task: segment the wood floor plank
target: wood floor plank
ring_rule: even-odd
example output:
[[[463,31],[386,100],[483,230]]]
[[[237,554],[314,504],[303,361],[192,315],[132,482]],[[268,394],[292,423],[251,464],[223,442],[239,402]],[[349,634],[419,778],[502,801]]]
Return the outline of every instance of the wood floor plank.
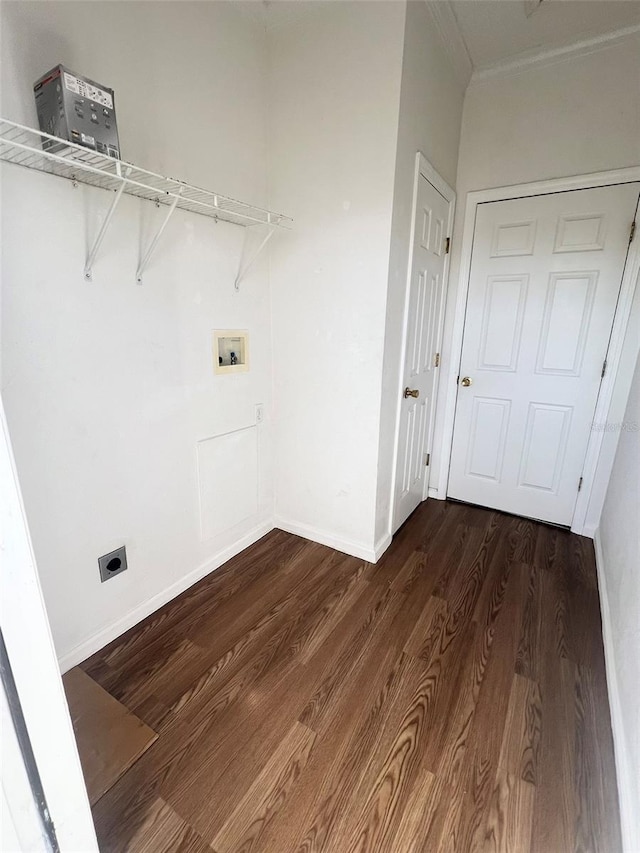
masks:
[[[438,688],[433,669],[424,662],[413,659],[397,694],[389,704],[389,712],[379,730],[379,738],[366,763],[358,785],[352,792],[350,804],[338,824],[328,848],[355,852],[379,849],[392,843],[402,816],[405,812],[414,786],[422,788],[429,775],[424,766],[424,745],[432,715],[431,711]]]
[[[469,555],[474,553],[481,541],[483,533],[482,529],[467,523],[459,523],[452,535],[442,542],[435,542],[434,545],[440,545],[439,549],[429,552],[432,559],[435,555],[442,566],[437,583],[433,591],[434,596],[448,600],[450,596],[450,592],[457,580],[459,574],[469,567]]]
[[[398,712],[401,705],[397,698],[423,673],[424,665],[404,654],[398,657],[383,686],[378,692],[373,703],[350,737],[343,757],[333,773],[324,780],[309,821],[304,826],[293,849],[299,853],[318,853],[335,849],[345,849],[349,834],[347,828],[357,806],[356,793],[369,767],[372,757],[385,749],[381,744],[387,730],[389,718],[394,709]]]
[[[392,716],[387,724],[388,737],[381,740],[378,751],[373,753],[357,794],[355,814],[359,812],[358,819],[350,829],[344,831],[342,846],[351,853],[379,848],[390,843],[408,803],[412,787],[416,785],[416,775],[420,768],[422,747],[426,737],[429,720],[429,708],[433,701],[434,680],[429,668],[425,666],[410,697],[403,696],[402,707],[403,713],[396,718]]]
[[[564,570],[566,565],[568,540],[569,534],[565,530],[541,524],[536,528],[533,564],[536,568],[555,574]]]
[[[266,830],[282,807],[308,761],[317,735],[301,723],[296,722],[272,754],[260,773],[214,838],[212,844],[216,853],[254,853],[261,850]]]
[[[462,731],[459,737],[452,736],[452,726],[456,731],[459,723],[458,702],[463,697],[465,686],[464,682],[474,665],[478,630],[474,623],[461,621],[457,614],[450,614],[443,625],[440,636],[427,661],[428,666],[427,675],[432,681],[432,691],[428,714],[428,730],[422,745],[424,766],[438,775],[447,783],[455,779],[455,769],[460,765],[466,744],[466,734],[471,715],[461,724]]]
[[[442,584],[446,585],[449,573],[457,567],[455,554],[460,553],[474,525],[470,524],[468,514],[469,507],[455,507],[451,505],[448,512],[444,516],[440,525],[429,536],[425,536],[419,549],[425,554],[428,565],[432,566]]]
[[[427,562],[426,554],[422,551],[418,550],[412,553],[406,560],[390,583],[391,588],[405,595],[419,587],[425,585],[427,576],[430,572]],[[432,582],[435,586],[436,579],[435,577]]]
[[[472,616],[473,621],[487,628],[493,625],[503,602],[506,589],[512,568],[518,562],[515,558],[515,553],[518,546],[517,536],[513,528],[512,520],[508,519],[502,529],[501,541],[489,564],[484,583],[476,601]]]
[[[495,632],[486,669],[480,687],[471,736],[476,742],[482,755],[486,755],[493,761],[499,758],[516,660],[518,639],[521,626],[523,606],[523,596],[526,585],[527,567],[517,563],[512,566],[503,605],[495,621]]]
[[[575,663],[597,668],[600,664],[602,652],[600,613],[600,606],[597,591],[579,582],[573,582],[568,607],[568,637],[567,641],[568,655]]]
[[[448,616],[448,605],[444,599],[430,596],[421,612],[409,637],[403,649],[409,654],[428,661],[441,634]]]
[[[504,546],[494,556],[488,574],[487,583],[492,586],[481,605],[478,600],[474,614],[478,618],[473,620],[477,626],[473,639],[473,645],[466,664],[460,663],[460,678],[450,706],[444,715],[436,737],[432,739],[433,762],[437,762],[437,773],[451,784],[457,783],[468,743],[472,722],[495,635],[495,625],[502,608],[509,579],[513,571],[512,553],[507,541]]]
[[[443,829],[437,849],[439,853],[460,853],[482,849],[486,822],[488,818],[495,779],[495,768],[490,761],[479,752],[476,744],[472,744],[465,757],[466,759],[461,779],[446,815]]]
[[[462,618],[468,618],[473,611],[483,585],[488,567],[501,540],[500,531],[500,517],[492,512],[486,518],[485,527],[470,527],[472,532],[457,570],[448,573],[449,579],[441,595],[449,602],[453,611],[460,611]]]
[[[369,609],[357,633],[349,644],[345,646],[334,667],[329,670],[325,677],[319,684],[301,714],[300,721],[318,733],[324,733],[333,718],[336,708],[342,701],[342,693],[347,682],[360,667],[365,656],[378,655],[382,657],[383,650],[389,648],[389,629],[393,620],[404,602],[404,598],[396,593],[390,588],[381,593],[376,587],[370,586],[367,591],[368,595],[361,600],[363,610]],[[363,619],[355,611],[352,617]]]
[[[512,775],[502,768],[499,768],[491,800],[483,847],[481,849],[485,853],[529,853],[531,845],[532,819],[536,788],[516,775]]]
[[[568,659],[571,655],[571,636],[569,607],[571,603],[573,588],[568,579],[567,572],[561,567],[551,574],[549,586],[553,596],[554,625],[555,633],[555,644],[557,656]],[[549,607],[548,600],[544,606]]]
[[[575,750],[576,728],[575,701],[577,670],[572,661],[556,658],[553,631],[553,614],[549,611],[545,614],[543,635],[547,640],[545,654],[546,664],[541,676],[540,691],[542,706],[542,724],[536,785],[537,789],[534,810],[531,848],[533,853],[546,853],[550,850],[573,850],[575,842],[577,795],[575,787]]]
[[[340,794],[349,791],[349,772],[355,773],[359,767],[354,749],[359,749],[357,755],[366,754],[367,742],[362,733],[373,733],[387,706],[389,695],[399,680],[399,671],[402,660],[395,648],[387,646],[380,649],[374,644],[360,660],[341,692],[325,731],[320,732],[317,744],[295,790],[263,839],[265,850],[315,850],[321,848],[333,824],[340,805]]]
[[[135,712],[153,697],[169,709],[177,697],[181,695],[199,675],[206,664],[206,656],[202,649],[185,638],[176,649],[165,658],[158,661],[156,666],[140,668],[137,678],[129,678],[125,689],[118,690],[119,699]]]
[[[576,718],[575,779],[577,810],[575,851],[608,850],[617,851],[622,849],[619,823],[610,817],[618,812],[616,785],[607,785],[605,780],[611,779],[615,771],[612,759],[612,744],[610,730],[600,711],[605,699],[605,691],[598,689],[598,676],[590,667],[578,667],[576,682]]]
[[[211,653],[202,656],[207,662],[206,668],[197,674],[186,687],[182,684],[174,685],[171,696],[166,699],[167,714],[162,722],[164,723],[169,715],[174,717],[195,704],[200,698],[208,702],[213,691],[220,694],[230,683],[234,677],[239,678],[241,672],[247,672],[247,667],[252,666],[254,674],[265,664],[263,653],[272,646],[274,640],[290,632],[294,623],[282,604],[277,604],[230,648],[211,662],[214,657]],[[255,675],[245,675],[246,682]],[[238,685],[237,691],[243,689]]]
[[[414,781],[409,798],[399,815],[399,819],[393,833],[388,833],[379,845],[378,853],[396,853],[401,850],[405,853],[423,853],[437,850],[443,829],[447,807],[456,793],[442,779],[429,772],[423,770]]]
[[[516,674],[513,679],[499,760],[499,766],[509,775],[535,785],[537,780],[538,759],[542,720],[542,707],[539,686],[536,682]]]
[[[532,565],[534,560],[538,524],[530,519],[520,518],[515,518],[514,523],[517,540],[517,546],[514,555],[514,559],[519,562]]]
[[[193,829],[161,798],[156,798],[145,811],[132,833],[121,834],[117,831],[101,839],[101,853],[126,853],[130,850],[143,850],[161,853],[211,853],[211,849]]]
[[[464,792],[460,798],[461,805],[447,816],[443,838],[443,850],[482,849],[483,835],[498,767],[504,729],[507,716],[510,690],[513,677],[527,580],[527,566],[518,563],[513,566],[508,582],[504,603],[495,625],[495,634],[468,734],[468,741],[460,771],[458,784]]]
[[[583,536],[572,535],[569,540],[571,569],[574,577],[581,582],[592,589],[597,591],[597,574],[595,562],[595,556],[593,540]]]
[[[159,731],[158,739],[94,805],[94,820],[102,851],[153,853],[175,850],[222,853],[472,853],[491,850],[512,853],[620,853],[620,833],[598,597],[591,543],[565,531],[479,507],[429,500],[417,509],[376,566],[280,531],[274,531],[82,664],[101,686]]]
[[[434,651],[419,676],[411,697],[403,696],[398,709],[404,708],[402,715],[391,715],[386,727],[388,734],[380,743],[379,750],[373,754],[356,795],[357,806],[352,812],[360,817],[344,833],[340,847],[351,852],[396,848],[398,836],[408,836],[414,846],[430,826],[434,836],[437,831],[433,825],[437,803],[433,804],[432,814],[427,815],[419,805],[419,799],[428,790],[434,792],[435,776],[427,769],[428,759],[427,744],[438,720],[440,710],[447,702],[453,679],[448,678],[448,662],[454,656],[445,654],[455,647],[454,643],[447,644],[445,639],[445,644]],[[459,636],[459,648],[463,645],[465,637]],[[419,809],[418,814],[412,814],[412,809]]]
[[[530,679],[537,679],[539,675],[541,648],[541,636],[542,622],[541,615],[543,608],[551,605],[551,598],[547,593],[545,580],[548,576],[542,571],[533,566],[528,571],[529,578],[516,661],[516,673]]]
[[[236,643],[238,639],[270,610],[284,599],[292,600],[297,598],[296,593],[300,587],[305,586],[305,580],[313,576],[316,582],[330,582],[330,568],[341,561],[341,557],[327,549],[314,543],[315,547],[310,549],[306,560],[300,560],[300,572],[292,576],[285,571],[268,571],[255,580],[244,594],[236,594],[227,604],[223,611],[213,623],[208,619],[198,620],[195,626],[185,624],[184,629],[193,642],[220,654]]]

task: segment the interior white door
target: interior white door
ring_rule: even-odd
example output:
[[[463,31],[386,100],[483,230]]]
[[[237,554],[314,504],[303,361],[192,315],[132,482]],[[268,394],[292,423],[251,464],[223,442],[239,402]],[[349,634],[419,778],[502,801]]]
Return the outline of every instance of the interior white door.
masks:
[[[407,327],[405,331],[405,348],[396,471],[393,529],[394,533],[427,495],[428,479],[428,455],[431,451],[440,344],[442,331],[443,297],[447,231],[450,202],[420,173],[418,180],[415,208],[412,261],[408,300]]]
[[[448,495],[458,499],[564,525],[571,524],[629,243],[630,227],[637,208],[640,184],[634,183],[481,204],[476,219],[458,391]]]

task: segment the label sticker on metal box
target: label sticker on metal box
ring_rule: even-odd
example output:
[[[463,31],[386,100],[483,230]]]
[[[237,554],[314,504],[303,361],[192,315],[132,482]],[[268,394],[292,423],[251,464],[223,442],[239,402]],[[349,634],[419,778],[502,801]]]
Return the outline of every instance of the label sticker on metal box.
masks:
[[[111,109],[113,108],[113,101],[111,95],[106,91],[90,84],[65,71],[64,76],[65,87],[69,90],[96,103],[99,103]]]

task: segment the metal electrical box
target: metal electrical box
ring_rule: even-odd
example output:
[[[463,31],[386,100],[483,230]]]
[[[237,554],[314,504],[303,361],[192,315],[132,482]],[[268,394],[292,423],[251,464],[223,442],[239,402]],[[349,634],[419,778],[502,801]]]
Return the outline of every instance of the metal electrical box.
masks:
[[[120,159],[120,152],[116,120],[113,90],[70,71],[62,65],[58,65],[33,84],[40,131],[44,132],[115,158]],[[46,140],[42,145],[49,150],[55,150],[56,143]]]

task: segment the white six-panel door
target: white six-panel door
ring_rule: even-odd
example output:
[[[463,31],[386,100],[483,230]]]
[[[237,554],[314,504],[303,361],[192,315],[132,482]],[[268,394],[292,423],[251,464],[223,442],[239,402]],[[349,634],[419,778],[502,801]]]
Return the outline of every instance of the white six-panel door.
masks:
[[[447,230],[450,203],[421,173],[418,178],[406,338],[396,473],[393,530],[397,530],[426,495],[427,472],[426,459],[431,449],[434,414],[434,398],[436,390],[442,320]],[[404,396],[405,389],[413,394],[418,396]]]
[[[458,499],[564,525],[571,524],[628,247],[630,227],[638,202],[640,184],[635,183],[480,204],[476,220],[457,402],[448,495]]]

